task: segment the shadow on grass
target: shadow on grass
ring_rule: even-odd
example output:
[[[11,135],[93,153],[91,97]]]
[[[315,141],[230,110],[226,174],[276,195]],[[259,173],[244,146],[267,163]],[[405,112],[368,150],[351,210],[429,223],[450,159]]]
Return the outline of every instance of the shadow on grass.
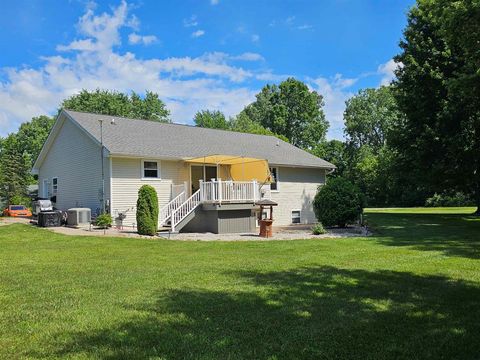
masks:
[[[367,220],[374,230],[374,235],[381,244],[396,246],[410,246],[417,250],[429,250],[440,251],[449,256],[457,256],[476,259],[480,259],[480,218],[463,214],[416,214],[394,213],[371,213],[367,215]]]
[[[141,315],[112,327],[68,334],[66,340],[56,345],[55,357],[70,357],[81,356],[112,359],[130,358],[195,359],[320,359],[325,358],[372,359],[475,359],[480,353],[478,335],[480,331],[480,287],[464,282],[455,282],[442,277],[425,277],[412,274],[388,271],[372,272],[361,270],[347,270],[330,267],[308,267],[292,271],[263,273],[251,272],[237,272],[228,274],[244,291],[174,290],[160,293],[154,303],[128,310],[140,311]]]

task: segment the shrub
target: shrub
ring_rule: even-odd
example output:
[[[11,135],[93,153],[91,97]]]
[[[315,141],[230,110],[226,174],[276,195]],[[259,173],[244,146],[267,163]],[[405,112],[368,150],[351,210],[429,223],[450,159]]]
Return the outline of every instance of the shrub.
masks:
[[[102,213],[104,214],[100,214],[96,219],[96,225],[99,227],[104,229],[109,227],[111,226],[113,221],[112,216],[108,213]]]
[[[30,198],[26,196],[19,195],[15,195],[11,197],[9,201],[9,205],[23,205],[27,207],[27,208],[31,208],[31,204],[32,202]]]
[[[156,234],[158,227],[158,213],[159,213],[157,192],[152,186],[148,185],[143,185],[139,190],[138,195],[136,216],[137,226],[138,233],[142,235],[150,235],[152,236]]]
[[[326,233],[327,232],[323,226],[322,223],[316,223],[312,228],[312,233],[315,235],[321,235]]]
[[[355,222],[359,217],[362,211],[363,202],[363,198],[358,188],[344,178],[339,177],[330,179],[327,184],[319,188],[314,200],[313,205],[316,216],[319,222],[326,226],[336,226],[344,227],[348,224]]]
[[[474,206],[474,201],[470,197],[461,192],[449,193],[445,192],[440,194],[435,193],[432,197],[426,199],[425,204],[426,207],[449,207],[470,206]]]

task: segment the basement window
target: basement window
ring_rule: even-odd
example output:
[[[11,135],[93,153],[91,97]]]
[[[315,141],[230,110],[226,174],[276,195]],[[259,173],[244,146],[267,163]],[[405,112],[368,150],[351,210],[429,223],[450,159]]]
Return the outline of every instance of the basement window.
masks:
[[[300,224],[301,222],[301,211],[299,210],[292,210],[292,224]]]
[[[159,163],[156,161],[143,161],[143,178],[159,178]]]

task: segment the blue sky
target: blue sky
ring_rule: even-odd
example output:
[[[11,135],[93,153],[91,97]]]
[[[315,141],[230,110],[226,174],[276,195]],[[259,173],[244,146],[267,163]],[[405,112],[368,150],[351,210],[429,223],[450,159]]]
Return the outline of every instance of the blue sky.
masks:
[[[175,122],[191,123],[194,112],[203,109],[219,109],[232,116],[254,99],[255,94],[265,83],[277,83],[289,76],[295,76],[324,96],[326,116],[330,123],[329,138],[343,138],[342,114],[345,100],[362,88],[388,83],[392,79],[395,66],[391,58],[399,51],[398,43],[406,22],[406,13],[413,4],[411,0],[249,1],[213,0],[177,1],[63,1],[18,0],[2,5],[0,16],[0,48],[0,136],[16,130],[20,123],[40,114],[54,114],[61,100],[83,89],[104,88],[142,93],[146,90],[156,91],[166,103]]]

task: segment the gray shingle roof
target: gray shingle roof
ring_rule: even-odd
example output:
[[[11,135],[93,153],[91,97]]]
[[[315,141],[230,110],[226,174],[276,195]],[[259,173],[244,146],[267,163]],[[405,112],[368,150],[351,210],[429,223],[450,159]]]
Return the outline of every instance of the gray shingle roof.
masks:
[[[176,124],[168,124],[145,120],[132,119],[64,110],[66,114],[70,117],[95,138],[100,142],[100,131],[99,120],[104,119],[103,132],[103,142],[107,150],[113,155],[120,155],[151,158],[163,158],[182,159],[220,154],[251,157],[267,159],[270,164],[279,165],[301,167],[336,168],[332,164],[273,136],[259,135],[212,129]],[[111,124],[111,119],[115,119],[115,125]]]

